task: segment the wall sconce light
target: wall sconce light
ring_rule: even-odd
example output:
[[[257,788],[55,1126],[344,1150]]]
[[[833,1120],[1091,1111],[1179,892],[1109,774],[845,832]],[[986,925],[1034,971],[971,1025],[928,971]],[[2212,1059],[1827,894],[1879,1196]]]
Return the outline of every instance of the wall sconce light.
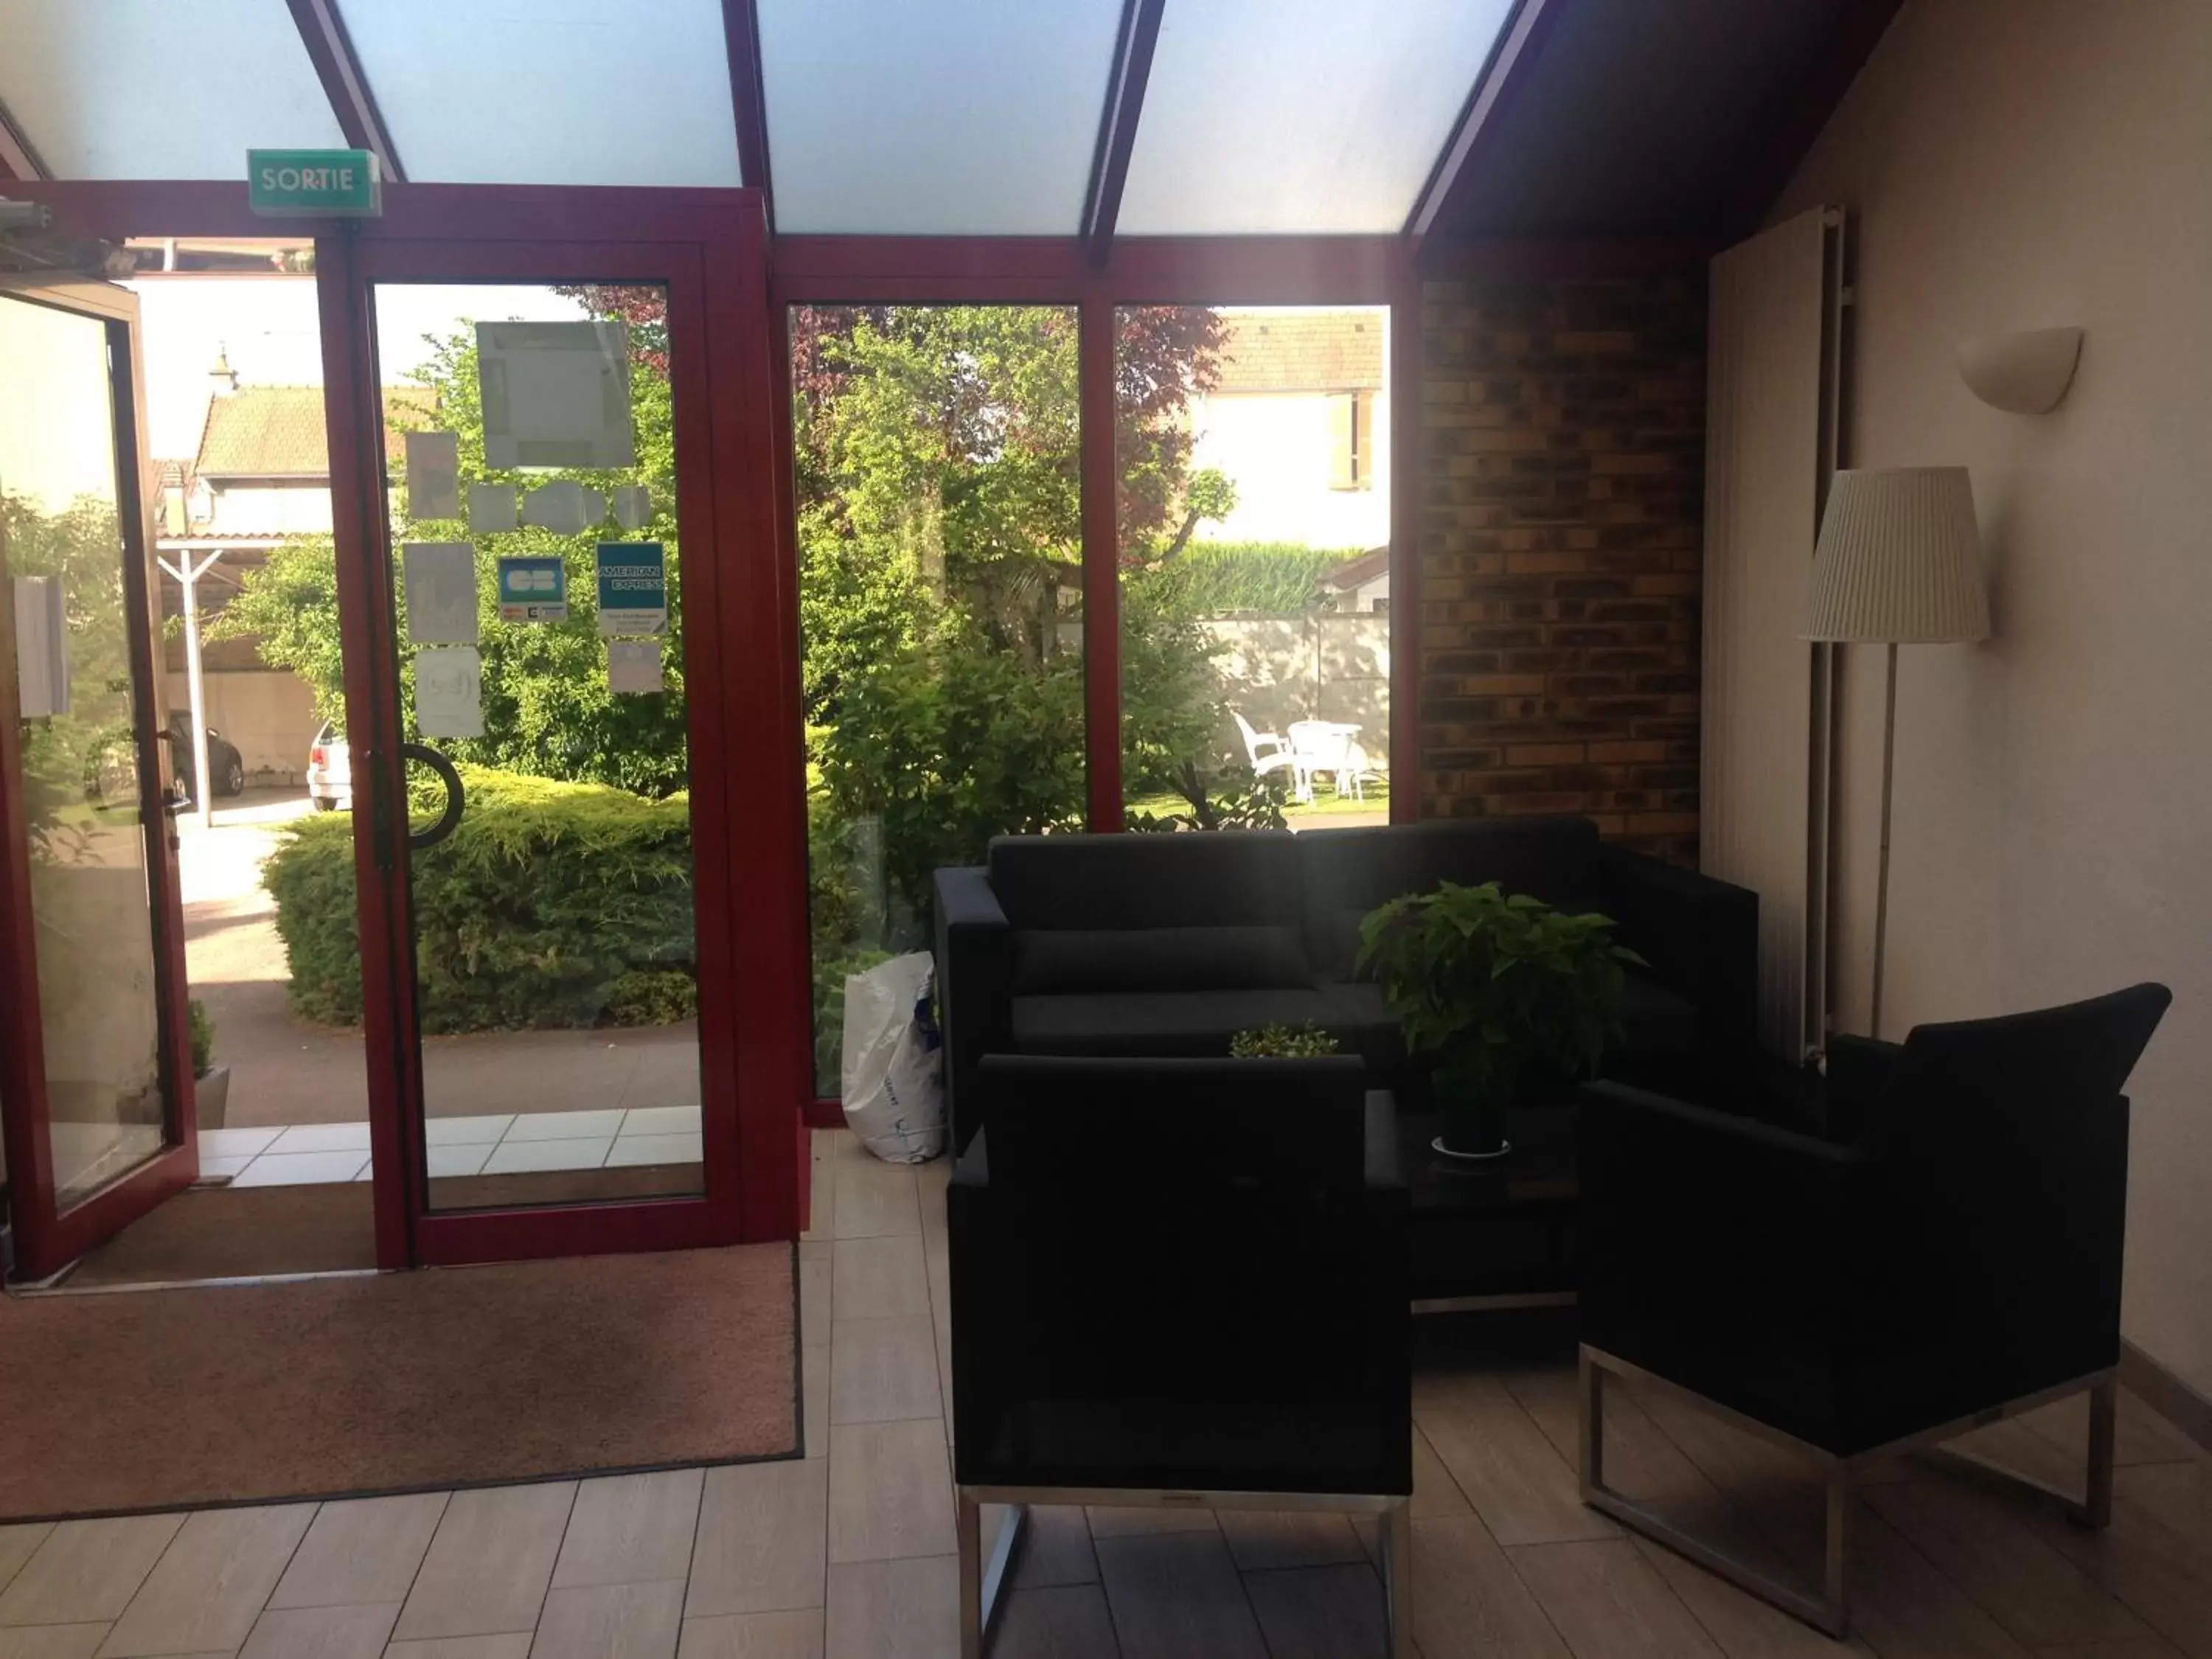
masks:
[[[1956,349],[1959,369],[1968,387],[1983,402],[2004,411],[2019,414],[2040,414],[2052,410],[2065,396],[2075,371],[2084,335],[2080,328],[2063,327],[1975,336],[1961,342]]]

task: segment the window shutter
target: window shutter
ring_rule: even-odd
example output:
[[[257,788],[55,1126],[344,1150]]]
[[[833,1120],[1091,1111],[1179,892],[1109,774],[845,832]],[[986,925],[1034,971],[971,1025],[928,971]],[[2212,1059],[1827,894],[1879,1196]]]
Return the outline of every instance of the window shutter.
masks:
[[[1332,394],[1328,398],[1331,458],[1330,488],[1337,489],[1352,489],[1359,487],[1358,459],[1356,432],[1358,397],[1354,394]]]
[[[1372,441],[1373,398],[1370,392],[1358,392],[1351,396],[1354,488],[1365,489],[1373,488],[1375,470]]]

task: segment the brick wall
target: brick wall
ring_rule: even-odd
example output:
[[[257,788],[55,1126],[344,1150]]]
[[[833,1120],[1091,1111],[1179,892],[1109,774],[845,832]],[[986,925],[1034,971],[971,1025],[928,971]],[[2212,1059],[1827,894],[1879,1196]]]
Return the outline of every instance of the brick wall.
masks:
[[[1608,280],[1465,277],[1425,284],[1421,449],[1420,811],[1425,817],[1578,811],[1595,817],[1607,835],[1686,863],[1696,862],[1705,306],[1702,272]]]

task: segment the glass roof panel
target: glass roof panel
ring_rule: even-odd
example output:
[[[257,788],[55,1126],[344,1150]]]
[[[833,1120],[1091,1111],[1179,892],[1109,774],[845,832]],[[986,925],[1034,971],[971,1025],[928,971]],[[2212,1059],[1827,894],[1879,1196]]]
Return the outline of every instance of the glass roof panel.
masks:
[[[347,5],[345,24],[407,176],[412,180],[454,183],[734,186],[740,181],[720,0],[391,0]]]
[[[60,179],[244,179],[248,148],[343,147],[343,138],[283,0],[194,0],[188,9],[167,0],[0,0],[0,100],[52,174]]]
[[[1469,94],[1510,8],[1510,0],[1395,0],[1389,6],[1346,8],[1340,0],[1206,0],[1206,3],[1165,6],[1118,222],[1123,235],[1399,231]]]
[[[777,228],[781,232],[933,234],[1073,234],[1079,225],[1119,22],[1120,0],[759,0],[758,9]]]

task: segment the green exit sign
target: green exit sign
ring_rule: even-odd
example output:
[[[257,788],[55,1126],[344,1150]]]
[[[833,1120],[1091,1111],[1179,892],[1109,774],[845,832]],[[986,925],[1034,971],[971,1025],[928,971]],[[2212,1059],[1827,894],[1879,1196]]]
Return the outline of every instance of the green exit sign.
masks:
[[[254,213],[267,216],[367,217],[381,215],[380,176],[376,156],[367,149],[313,149],[310,150],[249,150],[248,156],[250,207]]]

